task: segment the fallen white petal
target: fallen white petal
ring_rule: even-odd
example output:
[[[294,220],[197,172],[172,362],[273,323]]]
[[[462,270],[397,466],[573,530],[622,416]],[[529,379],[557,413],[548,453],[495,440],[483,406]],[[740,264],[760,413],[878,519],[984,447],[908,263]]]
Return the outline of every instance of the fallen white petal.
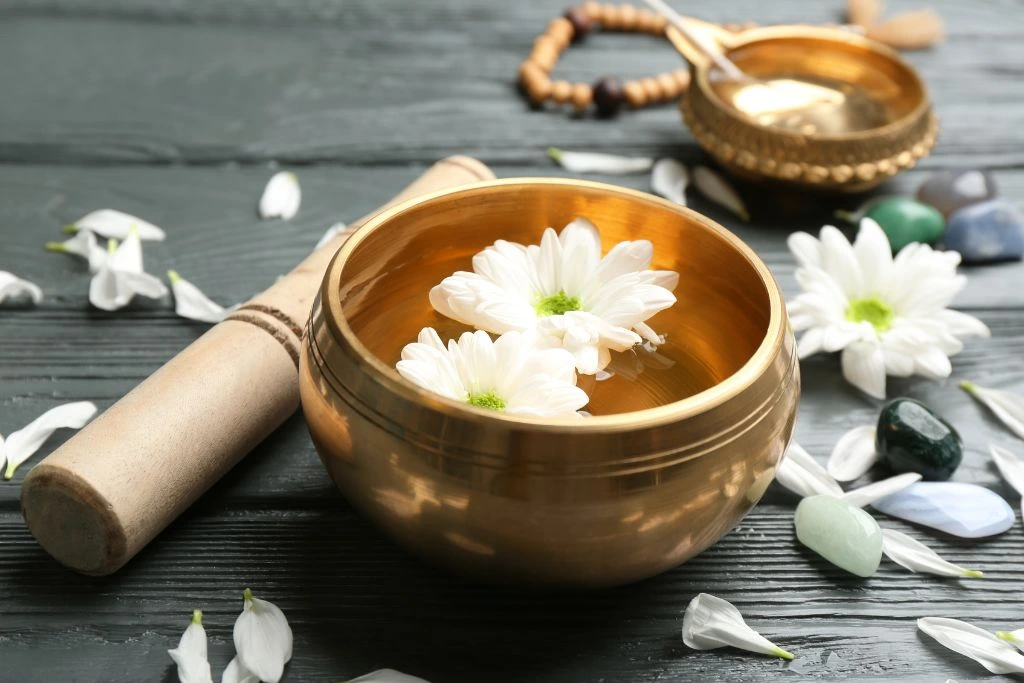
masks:
[[[882,529],[883,539],[883,553],[892,561],[915,573],[919,572],[951,577],[982,578],[983,572],[957,566],[943,559],[936,553],[922,543],[899,531],[888,529]]]
[[[46,249],[50,251],[70,254],[84,258],[88,261],[90,272],[95,273],[105,261],[108,255],[104,247],[99,245],[95,234],[89,230],[79,230],[73,237],[63,242],[50,242],[45,245]]]
[[[841,356],[841,367],[844,378],[851,384],[873,398],[886,399],[886,377],[884,353],[881,345],[874,342],[856,341],[843,349]]]
[[[1024,458],[1017,454],[999,446],[994,445],[990,445],[990,452],[995,463],[1001,475],[1019,494],[1024,495]]]
[[[42,290],[36,285],[26,280],[19,278],[11,273],[6,271],[0,271],[0,304],[9,299],[29,298],[33,303],[39,303],[42,299]]]
[[[685,193],[689,180],[688,173],[684,165],[674,159],[664,158],[657,161],[654,165],[651,176],[651,187],[654,192],[682,206],[686,206],[686,198]]]
[[[990,409],[1003,424],[1020,438],[1024,439],[1024,396],[1009,391],[983,388],[969,382],[962,382],[960,386],[965,391],[977,399]]]
[[[693,649],[704,650],[728,646],[792,660],[793,655],[770,642],[747,625],[737,608],[727,601],[705,593],[700,593],[689,603],[684,616],[682,631],[682,637],[684,644]]]
[[[222,675],[221,683],[259,683],[258,679],[254,674],[243,667],[236,656],[232,659]]]
[[[314,248],[318,249],[328,243],[338,234],[348,230],[348,226],[344,223],[340,222],[333,225],[327,229]]]
[[[68,226],[69,231],[88,230],[104,238],[122,240],[126,239],[134,227],[140,239],[150,241],[163,241],[166,236],[164,231],[158,227],[138,217],[115,210],[109,209],[102,209],[89,213]]]
[[[90,282],[89,297],[90,303],[100,309],[110,311],[120,309],[126,305],[137,295],[157,299],[167,294],[167,289],[160,279],[147,273],[136,273],[116,271],[108,265],[103,265]]]
[[[745,221],[750,221],[750,215],[743,201],[737,191],[719,174],[704,166],[698,166],[693,169],[691,176],[693,184],[706,198],[727,209]]]
[[[280,609],[270,602],[253,597],[248,587],[243,593],[244,603],[243,609],[234,626],[233,638],[240,665],[266,683],[278,683],[283,674],[284,667],[292,656],[293,635],[286,617]]]
[[[1011,645],[989,632],[962,621],[948,618],[926,617],[917,620],[918,628],[949,649],[975,660],[989,671],[997,674],[1024,673],[1024,657]]]
[[[177,648],[168,650],[169,655],[177,666],[178,679],[180,683],[213,683],[208,658],[207,638],[205,630],[202,625],[202,614],[201,610],[195,610],[191,622],[182,635]]]
[[[297,176],[293,172],[281,171],[271,177],[266,186],[259,202],[259,213],[263,219],[278,218],[289,220],[297,214],[301,203],[301,191]]]
[[[429,683],[421,678],[402,673],[392,669],[381,669],[359,677],[348,682],[349,683]]]
[[[814,458],[798,444],[793,442],[789,447],[776,473],[775,479],[783,486],[793,492],[803,497],[818,495],[842,496],[843,492],[840,486]]]
[[[862,508],[880,499],[898,492],[922,479],[922,474],[910,472],[898,475],[854,489],[842,494],[841,498],[853,506]]]
[[[56,430],[65,428],[80,429],[93,417],[97,410],[93,403],[85,401],[60,405],[47,411],[25,427],[8,435],[4,448],[7,460],[4,479],[8,480],[12,478],[17,468],[37,451]]]
[[[833,450],[826,467],[827,471],[832,477],[841,482],[853,481],[866,473],[878,459],[875,447],[876,427],[868,425],[855,428],[844,434],[839,440]]]
[[[600,153],[583,152],[563,150],[553,147],[548,147],[548,153],[549,157],[566,169],[573,172],[584,173],[623,174],[641,173],[650,169],[654,163],[654,159],[647,157],[630,157]]]
[[[996,631],[995,634],[998,638],[1014,645],[1019,650],[1024,651],[1024,629],[1018,629],[1012,632],[1004,631]]]
[[[214,323],[220,322],[225,316],[227,312],[225,308],[209,299],[203,292],[190,282],[184,279],[173,269],[167,272],[175,302],[175,311],[177,315],[189,319],[203,322]]]

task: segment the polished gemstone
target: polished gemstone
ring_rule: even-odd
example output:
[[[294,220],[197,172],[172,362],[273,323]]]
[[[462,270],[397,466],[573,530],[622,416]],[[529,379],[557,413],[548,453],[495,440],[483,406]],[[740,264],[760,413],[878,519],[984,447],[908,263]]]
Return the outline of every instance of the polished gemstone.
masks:
[[[916,196],[918,201],[932,206],[939,210],[947,219],[958,210],[964,207],[991,199],[997,196],[997,189],[994,179],[987,171],[976,169],[951,169],[937,172],[930,176],[919,188]]]
[[[910,399],[901,398],[890,401],[881,409],[876,431],[876,450],[880,462],[886,465],[895,473],[914,472],[920,473],[924,479],[943,481],[949,479],[962,460],[963,448],[961,439],[955,428],[920,402]]]
[[[881,560],[883,538],[878,524],[868,513],[838,498],[827,495],[805,497],[796,508],[795,523],[797,538],[803,544],[840,568],[861,577],[871,576],[877,569]]]
[[[880,225],[889,239],[893,252],[896,252],[912,242],[918,242],[930,244],[936,242],[942,237],[945,224],[943,216],[935,207],[907,198],[899,197],[883,198],[872,204],[864,215],[874,220]]]
[[[951,217],[943,240],[946,248],[960,252],[965,263],[978,263],[1019,260],[1024,256],[1024,217],[1013,204],[1004,200],[996,199],[960,209]]]
[[[972,484],[956,482],[918,482],[897,493],[871,503],[874,508],[890,516],[933,528],[962,538],[980,538],[1004,532],[1012,526],[1015,518],[1013,510],[1003,498],[986,488]]]

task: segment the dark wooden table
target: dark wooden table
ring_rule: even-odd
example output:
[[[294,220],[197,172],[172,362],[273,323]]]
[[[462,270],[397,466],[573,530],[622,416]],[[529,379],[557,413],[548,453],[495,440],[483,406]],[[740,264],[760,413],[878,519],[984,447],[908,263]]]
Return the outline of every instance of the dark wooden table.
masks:
[[[140,303],[110,315],[89,308],[83,264],[41,249],[67,222],[94,208],[111,207],[135,213],[166,228],[168,241],[146,245],[147,268],[155,273],[174,267],[224,304],[243,300],[298,262],[333,221],[353,219],[384,201],[433,160],[456,151],[477,155],[503,176],[562,174],[544,156],[547,145],[671,156],[693,163],[705,158],[670,106],[630,114],[609,123],[529,110],[514,90],[514,73],[536,34],[563,8],[559,2],[335,0],[9,0],[0,7],[0,265],[41,284],[47,297],[38,308],[0,313],[0,431],[8,433],[59,402],[88,399],[107,407],[204,331],[204,326],[176,318],[165,303]],[[953,561],[984,569],[990,577],[974,584],[913,575],[887,562],[870,580],[855,580],[798,546],[792,530],[793,497],[775,487],[738,529],[688,565],[639,585],[585,595],[527,595],[464,583],[421,565],[354,514],[330,483],[296,415],[115,577],[86,579],[59,567],[33,542],[18,512],[19,485],[28,467],[0,488],[0,681],[176,681],[166,649],[174,645],[195,606],[204,610],[216,680],[232,654],[231,629],[246,585],[284,608],[295,630],[295,650],[286,681],[338,681],[380,667],[399,668],[437,683],[727,681],[799,680],[961,681],[985,679],[985,670],[917,633],[914,619],[929,615],[961,618],[993,629],[1024,626],[1024,539],[1019,525],[997,539],[962,544],[909,530]],[[948,23],[949,39],[935,51],[908,55],[927,80],[943,123],[941,142],[931,157],[886,190],[911,191],[931,169],[965,164],[993,168],[1004,195],[1018,201],[1024,194],[1024,8],[1018,0],[933,1]],[[969,269],[970,285],[956,303],[991,326],[993,339],[969,342],[948,382],[894,381],[891,391],[925,400],[961,428],[969,450],[956,479],[987,485],[1018,504],[986,456],[988,442],[1024,449],[955,387],[960,378],[1024,391],[1024,265]],[[789,294],[795,289],[785,235],[826,223],[837,202],[747,190],[756,220],[745,225],[695,197],[692,204],[737,232],[767,260]],[[778,661],[732,651],[694,652],[680,643],[681,611],[699,590],[732,600],[756,628],[805,659],[799,675]],[[819,357],[803,364],[805,387],[797,438],[822,459],[845,429],[874,420],[878,407],[841,383],[837,358]],[[589,81],[608,72],[631,77],[679,66],[668,45],[650,38],[602,35],[569,52],[559,69],[572,79]],[[679,7],[713,21],[839,21],[842,2],[737,0]],[[302,211],[292,222],[258,221],[254,206],[264,183],[277,165],[298,171],[304,192]],[[894,0],[895,9],[912,9],[924,0]],[[644,189],[646,176],[617,180]],[[67,437],[47,443],[35,462]]]

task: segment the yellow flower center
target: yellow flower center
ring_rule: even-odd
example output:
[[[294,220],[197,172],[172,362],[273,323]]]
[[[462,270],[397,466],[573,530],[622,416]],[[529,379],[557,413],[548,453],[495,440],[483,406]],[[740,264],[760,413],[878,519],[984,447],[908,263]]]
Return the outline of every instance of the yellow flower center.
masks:
[[[539,316],[544,317],[555,315],[561,315],[567,312],[581,310],[582,306],[578,297],[573,297],[568,295],[562,289],[556,294],[541,298],[535,306],[535,310]]]
[[[505,409],[506,405],[505,401],[493,391],[488,391],[483,393],[470,394],[467,402],[472,405],[478,407],[493,410],[500,411]]]
[[[851,301],[846,311],[846,319],[853,322],[868,322],[880,333],[887,331],[892,327],[894,312],[890,306],[875,296]]]

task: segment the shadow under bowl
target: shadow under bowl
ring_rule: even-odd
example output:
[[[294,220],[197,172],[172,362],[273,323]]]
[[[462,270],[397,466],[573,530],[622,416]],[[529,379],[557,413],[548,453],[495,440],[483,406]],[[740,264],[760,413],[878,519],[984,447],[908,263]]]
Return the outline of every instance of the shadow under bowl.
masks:
[[[799,370],[781,293],[765,264],[734,235],[697,213],[648,194],[593,182],[553,179],[509,179],[470,185],[413,200],[379,214],[353,235],[333,259],[312,312],[300,363],[301,401],[315,446],[334,481],[353,505],[404,546],[427,559],[483,581],[555,587],[595,587],[630,583],[677,566],[724,536],[762,496],[791,436],[799,395]],[[654,354],[640,350],[617,354],[615,377],[603,383],[580,377],[592,397],[587,420],[540,420],[477,408],[441,397],[403,380],[393,368],[403,348],[425,326],[435,326],[445,340],[466,328],[435,313],[428,302],[428,290],[456,270],[471,270],[471,257],[499,239],[535,245],[546,226],[561,226],[582,215],[600,227],[604,250],[623,240],[648,239],[655,245],[653,268],[679,271],[678,303],[649,321],[668,341]]]

